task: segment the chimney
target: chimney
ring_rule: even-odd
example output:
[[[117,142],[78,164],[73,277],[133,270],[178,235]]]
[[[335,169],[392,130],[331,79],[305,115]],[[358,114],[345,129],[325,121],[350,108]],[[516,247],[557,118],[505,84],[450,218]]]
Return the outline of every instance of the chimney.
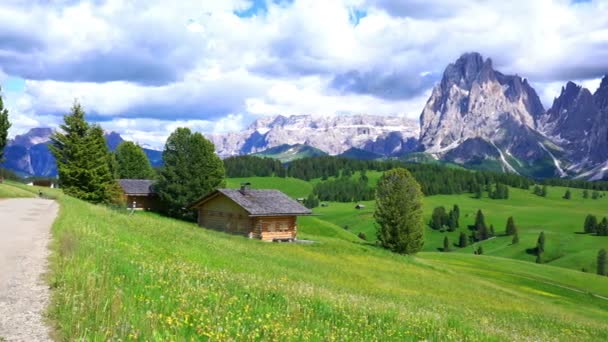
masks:
[[[247,195],[250,189],[251,185],[251,183],[247,182],[243,182],[245,183],[241,183],[241,186],[240,191],[243,195]]]

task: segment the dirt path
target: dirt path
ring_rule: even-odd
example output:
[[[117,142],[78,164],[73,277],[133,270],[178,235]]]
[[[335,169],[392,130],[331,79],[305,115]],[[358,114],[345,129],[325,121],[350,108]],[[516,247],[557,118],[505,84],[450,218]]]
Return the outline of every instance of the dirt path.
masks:
[[[49,291],[41,276],[46,270],[49,251],[47,247],[50,236],[50,227],[58,212],[58,206],[55,201],[29,198],[0,200],[0,341],[49,341],[49,332],[44,323],[43,314],[49,298]]]

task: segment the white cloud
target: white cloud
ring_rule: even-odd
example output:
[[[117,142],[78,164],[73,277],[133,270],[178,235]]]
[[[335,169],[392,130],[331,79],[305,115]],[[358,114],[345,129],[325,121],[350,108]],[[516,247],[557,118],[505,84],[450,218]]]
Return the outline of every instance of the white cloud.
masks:
[[[493,59],[498,70],[528,77],[537,89],[545,105],[549,104],[566,80],[577,80],[593,86],[602,73],[608,72],[608,15],[608,2],[604,0],[573,5],[570,0],[460,1],[434,0],[430,1],[348,0],[337,1],[297,0],[293,2],[267,2],[268,13],[247,18],[239,18],[233,11],[246,9],[252,4],[246,0],[168,2],[159,0],[140,2],[114,0],[52,1],[24,2],[11,0],[0,3],[0,21],[4,24],[0,36],[0,81],[8,76],[27,78],[25,93],[5,93],[14,121],[13,133],[38,125],[55,125],[77,97],[96,120],[106,127],[145,143],[156,145],[177,125],[184,125],[203,132],[216,132],[240,129],[257,116],[273,114],[302,114],[335,115],[353,113],[418,116],[430,91],[428,81],[439,78],[445,66],[464,52],[477,51]],[[357,86],[340,88],[333,79],[357,74]],[[351,17],[355,10],[365,14],[354,24]]]

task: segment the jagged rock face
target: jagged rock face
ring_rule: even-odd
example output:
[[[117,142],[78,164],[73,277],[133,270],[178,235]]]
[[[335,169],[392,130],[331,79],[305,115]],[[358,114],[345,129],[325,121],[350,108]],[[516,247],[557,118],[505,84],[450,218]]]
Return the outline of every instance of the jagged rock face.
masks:
[[[540,120],[539,126],[542,131],[565,150],[567,158],[573,163],[572,168],[578,170],[593,168],[598,164],[604,163],[608,158],[608,76],[605,76],[598,90],[593,94],[587,89],[569,81],[562,89],[559,97],[555,98],[552,106]]]
[[[536,123],[545,111],[536,93],[526,80],[516,76],[506,75],[494,70],[490,59],[483,60],[482,56],[477,53],[467,53],[446,68],[440,84],[435,87],[420,117],[421,133],[419,142],[424,150],[441,158],[461,163],[476,162],[485,159],[494,159],[504,166],[502,170],[516,172],[523,171],[536,161],[550,158],[550,154],[542,144],[542,137],[535,130]],[[551,167],[536,172],[542,172],[543,176],[552,175],[555,170]],[[494,154],[487,149],[494,148]],[[532,172],[531,176],[540,176]]]
[[[299,115],[287,117],[280,116],[268,117],[257,120],[243,132],[209,135],[210,140],[216,145],[216,150],[221,157],[254,153],[285,144],[291,145],[304,144],[312,146],[333,155],[342,153],[353,147],[384,155],[393,155],[411,147],[415,142],[419,132],[418,125],[415,121],[407,118],[364,115],[344,115],[328,117],[316,117],[308,115]]]
[[[537,94],[526,81],[517,76],[504,75],[494,70],[490,59],[484,60],[477,52],[464,55],[446,68],[441,83],[435,87],[421,115],[421,131],[420,142],[426,151],[432,153],[444,152],[471,138],[481,138],[494,142],[499,142],[515,132],[506,132],[504,128],[505,122],[514,127],[513,123],[520,126],[534,127],[536,120],[544,111]]]

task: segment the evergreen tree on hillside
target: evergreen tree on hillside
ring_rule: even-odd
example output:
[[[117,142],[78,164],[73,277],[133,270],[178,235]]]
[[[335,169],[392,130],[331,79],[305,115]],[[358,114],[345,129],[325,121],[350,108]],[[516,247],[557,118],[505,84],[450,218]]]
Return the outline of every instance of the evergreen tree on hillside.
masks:
[[[319,199],[311,193],[311,194],[307,195],[309,196],[304,200],[304,204],[307,208],[311,209],[319,206]]]
[[[64,117],[64,123],[60,127],[60,131],[56,131],[51,137],[51,143],[49,147],[56,160],[60,184],[66,194],[95,203],[108,203],[117,201],[117,184],[112,174],[110,164],[111,160],[102,129],[97,125],[90,126],[85,119],[85,114],[79,103],[75,102],[70,113]]]
[[[543,185],[541,192],[541,196],[543,197],[547,197],[548,194],[548,190],[546,185]]]
[[[538,196],[542,196],[542,190],[540,186],[539,185],[535,185],[533,191],[534,194]]]
[[[467,235],[463,232],[461,232],[459,236],[459,247],[462,248],[467,247],[468,243],[468,239]]]
[[[475,239],[479,241],[487,239],[489,236],[489,232],[485,222],[485,218],[481,210],[478,210],[476,217],[475,224]]]
[[[593,191],[592,194],[592,199],[597,200],[599,197],[599,192],[597,191]]]
[[[154,178],[154,171],[145,153],[141,147],[134,143],[129,141],[125,141],[118,145],[115,152],[115,156],[117,164],[117,169],[118,177],[122,179],[149,179]]]
[[[607,262],[608,264],[607,257],[607,252],[605,249],[601,249],[598,253],[597,260],[597,274],[605,276],[608,275],[608,269]]]
[[[589,214],[586,217],[584,225],[584,232],[587,233],[596,233],[597,231],[598,226],[597,217],[593,215]]]
[[[452,210],[451,210],[448,215],[448,220],[447,224],[448,228],[448,231],[452,232],[453,231],[458,227],[458,223],[457,214]]]
[[[443,252],[449,252],[450,250],[449,240],[447,236],[444,237],[443,246]]]
[[[544,253],[545,249],[545,236],[544,232],[541,232],[538,237],[537,242],[536,250],[538,255]]]
[[[8,110],[4,106],[3,100],[1,94],[1,87],[0,90],[0,163],[4,161],[3,157],[4,149],[7,143],[8,137],[8,130],[11,126],[8,116]]]
[[[481,245],[477,248],[477,253],[475,254],[482,255],[483,253],[483,248]]]
[[[563,198],[565,199],[569,199],[567,200],[571,199],[571,193],[570,189],[567,189],[567,190],[564,195]]]
[[[397,253],[412,254],[421,250],[424,243],[424,232],[422,210],[422,194],[420,186],[409,172],[401,167],[385,172],[378,182],[376,192],[376,207],[374,215],[377,225],[377,236],[382,246]]]
[[[608,218],[604,217],[601,222],[597,225],[597,235],[600,236],[608,236]]]
[[[187,219],[194,219],[194,213],[186,207],[191,204],[197,199],[225,185],[223,161],[215,154],[214,145],[201,134],[197,132],[193,133],[189,128],[177,128],[167,139],[163,153],[163,165],[160,170],[156,189],[168,215],[175,217]]]
[[[438,230],[444,228],[442,227],[448,224],[448,222],[449,218],[445,208],[441,206],[439,207],[434,208],[429,225],[432,229]]]
[[[454,214],[455,223],[455,227],[458,228],[459,226],[460,211],[459,206],[455,204],[453,207],[452,211]]]
[[[590,198],[589,197],[589,191],[586,189],[585,189],[582,194],[584,199]]]
[[[514,235],[517,231],[517,229],[515,225],[513,217],[512,216],[508,218],[505,230],[506,235]]]
[[[514,234],[513,233],[512,244],[516,244],[519,243],[519,238],[518,233],[516,230]]]

